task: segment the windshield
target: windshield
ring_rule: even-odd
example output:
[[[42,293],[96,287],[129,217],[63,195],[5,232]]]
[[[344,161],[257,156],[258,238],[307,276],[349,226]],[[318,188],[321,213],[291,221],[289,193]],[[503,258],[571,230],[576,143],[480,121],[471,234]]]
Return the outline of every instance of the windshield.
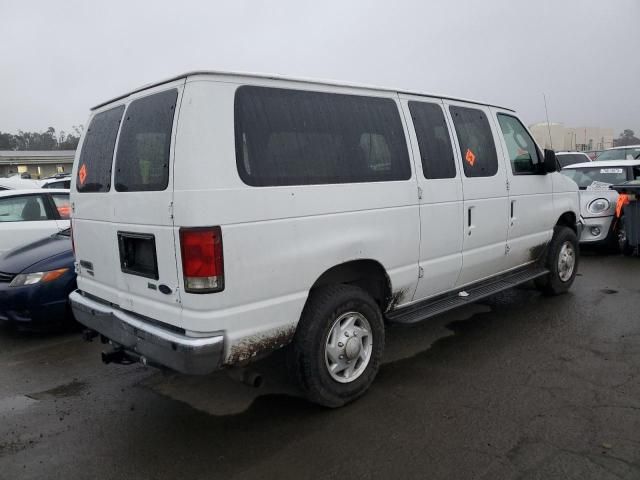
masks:
[[[623,167],[604,168],[602,167],[590,167],[586,168],[570,168],[562,170],[561,173],[575,181],[581,190],[607,190],[609,185],[619,184],[627,181],[627,169]]]
[[[640,159],[640,147],[630,147],[628,148],[612,149],[602,152],[597,158],[597,160],[629,160]]]

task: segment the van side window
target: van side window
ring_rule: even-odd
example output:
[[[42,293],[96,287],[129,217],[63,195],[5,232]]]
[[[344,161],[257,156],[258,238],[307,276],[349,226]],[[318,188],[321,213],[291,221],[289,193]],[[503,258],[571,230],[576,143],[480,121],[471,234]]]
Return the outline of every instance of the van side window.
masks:
[[[442,109],[438,104],[410,101],[408,105],[415,129],[421,157],[424,176],[428,179],[437,179],[454,178],[456,174],[455,160],[448,130]]]
[[[115,187],[117,191],[161,191],[167,188],[169,176],[169,159],[173,121],[177,97],[177,90],[173,89],[132,101],[126,112],[118,145],[115,164]]]
[[[241,178],[247,185],[260,186],[326,184],[406,180],[412,177],[406,141],[397,105],[392,99],[263,87],[243,86],[237,90],[235,100],[235,127],[237,168]]]
[[[535,142],[518,119],[510,115],[502,114],[497,115],[507,149],[508,153],[514,175],[527,174],[533,174],[537,173],[540,160]]]
[[[450,109],[458,139],[464,171],[466,177],[487,177],[494,176],[498,170],[498,162],[495,144],[487,117],[482,110],[471,108],[455,106],[451,106]]]
[[[87,130],[83,143],[79,160],[76,181],[76,188],[78,192],[107,192],[110,188],[113,156],[117,134],[124,110],[124,106],[119,106],[112,109],[96,114],[92,119]]]

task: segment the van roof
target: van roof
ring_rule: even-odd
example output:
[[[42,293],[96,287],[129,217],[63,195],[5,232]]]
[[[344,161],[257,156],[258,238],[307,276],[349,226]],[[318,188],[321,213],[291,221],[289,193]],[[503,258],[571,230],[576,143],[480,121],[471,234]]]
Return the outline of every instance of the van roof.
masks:
[[[228,71],[192,71],[142,86],[122,95],[112,98],[93,107],[91,111],[111,103],[125,98],[133,94],[144,90],[187,77],[198,75],[233,76],[279,80],[284,80],[319,85],[325,85],[367,89],[392,92],[458,101],[487,106],[494,107],[514,112],[513,109],[493,104],[466,99],[448,96],[396,88],[384,87],[342,82],[331,80],[323,80],[291,77],[275,74],[238,72]]]

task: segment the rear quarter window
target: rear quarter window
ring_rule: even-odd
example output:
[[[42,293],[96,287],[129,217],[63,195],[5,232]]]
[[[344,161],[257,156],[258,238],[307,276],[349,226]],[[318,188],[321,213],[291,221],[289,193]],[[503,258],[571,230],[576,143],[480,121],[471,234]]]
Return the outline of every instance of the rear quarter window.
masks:
[[[117,191],[158,191],[167,189],[169,174],[169,160],[173,122],[178,92],[176,88],[132,101],[125,114],[118,144],[116,158],[115,187]]]
[[[239,175],[246,184],[253,186],[266,186],[370,182],[406,180],[412,177],[405,135],[396,103],[392,99],[384,98],[248,86],[237,89],[235,101],[236,158]]]
[[[91,120],[84,139],[78,166],[76,186],[78,192],[104,192],[110,189],[113,155],[119,126],[125,106],[120,106],[97,114]]]

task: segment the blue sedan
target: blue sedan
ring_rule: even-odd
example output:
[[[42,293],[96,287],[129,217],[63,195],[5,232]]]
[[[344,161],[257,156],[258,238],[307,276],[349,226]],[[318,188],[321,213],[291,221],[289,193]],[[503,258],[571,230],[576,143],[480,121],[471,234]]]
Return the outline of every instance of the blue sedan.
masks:
[[[68,229],[61,232],[7,252],[0,259],[0,322],[23,329],[52,329],[71,324],[73,318],[68,305],[68,296],[76,287],[76,278],[70,233]]]

